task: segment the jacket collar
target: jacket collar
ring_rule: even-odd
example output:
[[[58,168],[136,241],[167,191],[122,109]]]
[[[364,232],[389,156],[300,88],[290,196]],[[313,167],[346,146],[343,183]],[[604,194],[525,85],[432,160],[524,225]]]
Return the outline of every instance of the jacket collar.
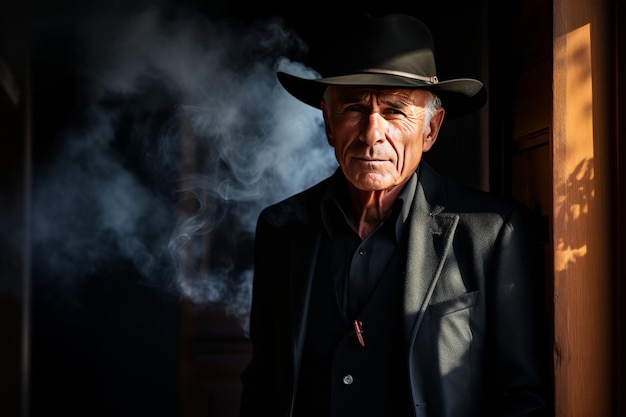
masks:
[[[445,213],[446,200],[445,189],[440,176],[427,163],[421,163],[419,171],[419,182],[413,201],[409,227],[408,248],[406,261],[404,302],[405,318],[405,338],[411,345],[415,339],[420,324],[436,284],[441,274],[443,263],[450,250],[455,230],[459,219],[458,215]]]

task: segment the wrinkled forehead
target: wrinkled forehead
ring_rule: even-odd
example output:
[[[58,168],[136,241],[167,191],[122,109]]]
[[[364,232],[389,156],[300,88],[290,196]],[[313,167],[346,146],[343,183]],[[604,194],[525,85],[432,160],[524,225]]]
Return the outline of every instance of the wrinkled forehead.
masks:
[[[325,101],[334,100],[338,102],[348,103],[353,102],[368,101],[374,96],[380,101],[398,101],[418,105],[422,105],[432,93],[422,89],[413,89],[392,87],[349,85],[329,85],[326,89],[324,95]]]

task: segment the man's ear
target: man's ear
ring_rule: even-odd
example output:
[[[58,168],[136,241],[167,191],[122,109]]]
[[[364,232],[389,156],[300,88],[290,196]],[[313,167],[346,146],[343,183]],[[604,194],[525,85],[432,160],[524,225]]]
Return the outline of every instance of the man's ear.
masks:
[[[445,112],[444,108],[439,108],[436,112],[431,119],[425,135],[424,134],[422,149],[424,153],[430,150],[436,141],[443,121],[444,120]]]

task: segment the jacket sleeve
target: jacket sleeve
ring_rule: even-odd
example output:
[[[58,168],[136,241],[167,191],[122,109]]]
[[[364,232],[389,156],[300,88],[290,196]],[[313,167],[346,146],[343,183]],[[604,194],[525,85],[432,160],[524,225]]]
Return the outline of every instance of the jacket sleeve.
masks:
[[[272,345],[274,340],[271,316],[272,316],[272,285],[269,267],[267,250],[273,247],[271,240],[272,232],[262,213],[257,224],[254,254],[255,254],[254,272],[252,292],[252,302],[250,316],[249,336],[252,346],[252,359],[241,375],[242,389],[240,408],[240,416],[244,417],[264,415],[273,415],[273,404],[275,392],[277,367],[274,358]]]
[[[487,415],[502,416],[549,416],[551,407],[551,385],[549,331],[549,318],[545,297],[546,291],[541,266],[541,251],[531,217],[524,206],[511,212],[505,222],[495,245],[494,261],[487,299],[490,342],[487,356],[491,390],[486,392],[496,392],[495,398],[486,398],[484,403],[494,407]]]

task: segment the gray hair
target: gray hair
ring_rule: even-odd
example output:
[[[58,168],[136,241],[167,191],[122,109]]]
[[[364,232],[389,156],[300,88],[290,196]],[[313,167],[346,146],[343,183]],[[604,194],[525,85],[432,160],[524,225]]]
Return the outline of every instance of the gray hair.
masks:
[[[428,97],[425,102],[424,109],[424,117],[423,132],[425,132],[428,125],[429,125],[432,118],[438,109],[442,107],[441,99],[438,96],[431,92],[428,92]]]

